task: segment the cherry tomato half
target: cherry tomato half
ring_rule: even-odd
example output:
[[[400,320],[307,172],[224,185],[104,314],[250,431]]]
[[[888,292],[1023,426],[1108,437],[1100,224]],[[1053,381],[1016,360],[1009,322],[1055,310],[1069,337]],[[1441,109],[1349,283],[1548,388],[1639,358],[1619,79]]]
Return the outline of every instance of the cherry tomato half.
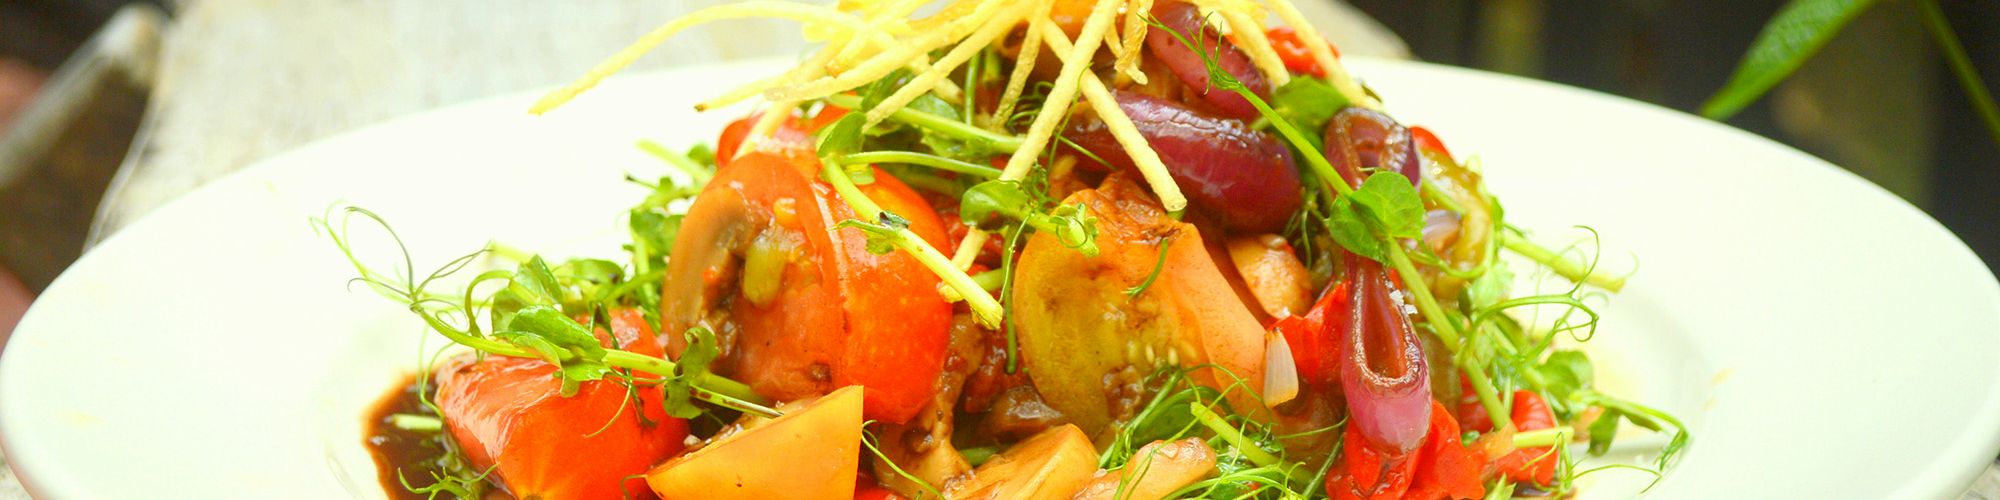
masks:
[[[818,181],[819,163],[809,150],[761,148],[735,159],[718,173],[690,207],[676,240],[663,291],[661,320],[670,333],[704,325],[723,339],[726,355],[717,363],[718,372],[741,380],[761,394],[779,400],[802,399],[848,385],[863,385],[866,417],[891,423],[907,421],[931,398],[947,345],[951,308],[936,291],[938,278],[906,253],[871,254],[866,234],[858,228],[838,228],[837,223],[855,217],[845,200],[826,183]],[[926,201],[887,173],[876,170],[873,182],[859,189],[884,209],[908,220],[910,230],[933,245],[944,244],[944,226]],[[668,334],[669,352],[680,353],[681,338]]]

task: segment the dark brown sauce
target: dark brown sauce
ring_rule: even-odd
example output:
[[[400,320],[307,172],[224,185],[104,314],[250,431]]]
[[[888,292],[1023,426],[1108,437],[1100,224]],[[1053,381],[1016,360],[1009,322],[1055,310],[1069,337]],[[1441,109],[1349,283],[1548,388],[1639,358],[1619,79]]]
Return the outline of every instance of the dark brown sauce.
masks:
[[[414,375],[406,377],[376,401],[365,417],[366,429],[364,443],[373,458],[383,490],[391,500],[425,500],[429,495],[412,492],[411,488],[423,488],[434,484],[434,475],[443,467],[442,462],[449,453],[447,440],[442,431],[435,432],[403,429],[393,424],[392,416],[398,414],[437,416],[430,408],[422,404],[420,397],[426,388],[418,386]],[[488,490],[484,498],[512,498],[494,488]],[[408,481],[408,487],[398,480]]]

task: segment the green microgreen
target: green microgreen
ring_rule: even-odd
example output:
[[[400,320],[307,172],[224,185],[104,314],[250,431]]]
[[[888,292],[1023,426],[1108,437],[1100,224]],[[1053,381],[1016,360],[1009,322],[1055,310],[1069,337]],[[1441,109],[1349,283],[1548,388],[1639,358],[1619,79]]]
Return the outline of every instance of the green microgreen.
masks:
[[[663,376],[671,380],[679,376],[674,362],[659,357],[601,346],[588,327],[574,317],[589,315],[605,305],[582,303],[597,296],[595,290],[605,285],[592,280],[605,278],[595,264],[564,265],[569,272],[559,273],[537,256],[512,271],[495,270],[481,273],[466,284],[463,300],[451,300],[427,291],[432,285],[465,269],[481,251],[451,260],[423,280],[414,279],[413,263],[400,237],[382,216],[358,207],[345,207],[336,218],[330,208],[328,215],[313,221],[340,249],[360,275],[355,279],[382,295],[403,304],[435,332],[457,343],[485,354],[540,359],[558,367],[554,375],[562,380],[564,394],[573,394],[579,384],[603,379],[617,368]],[[401,280],[381,273],[359,260],[351,243],[349,227],[356,215],[380,227],[403,255]],[[706,401],[751,413],[776,416],[768,401],[741,383],[706,372],[685,381]],[[477,320],[482,306],[490,314],[484,324]],[[482,299],[477,292],[482,289],[493,290]],[[488,283],[498,284],[497,289],[483,286]]]
[[[952,264],[949,258],[909,230],[907,220],[884,210],[858,188],[847,170],[842,167],[841,158],[861,149],[863,142],[863,116],[851,113],[822,130],[818,145],[822,163],[821,178],[829,183],[854,212],[857,218],[838,223],[837,227],[859,229],[866,235],[870,252],[886,253],[891,248],[903,251],[937,275],[951,290],[968,303],[977,321],[988,328],[998,328],[1003,314],[1002,305],[991,295],[986,292],[964,271]]]
[[[1138,284],[1124,290],[1124,294],[1129,298],[1135,299],[1153,285],[1164,269],[1170,247],[1176,238],[1169,236],[1161,239],[1157,245],[1157,255],[1155,263],[1145,279]]]

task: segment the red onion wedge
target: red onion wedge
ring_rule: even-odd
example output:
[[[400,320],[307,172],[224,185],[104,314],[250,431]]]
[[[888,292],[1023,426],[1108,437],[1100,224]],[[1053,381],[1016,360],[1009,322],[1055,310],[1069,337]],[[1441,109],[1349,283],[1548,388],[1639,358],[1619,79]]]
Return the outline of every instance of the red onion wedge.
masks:
[[[1348,107],[1337,113],[1328,123],[1324,132],[1326,148],[1326,159],[1352,185],[1358,186],[1363,178],[1376,171],[1392,171],[1400,173],[1417,186],[1421,180],[1421,164],[1410,130],[1381,112],[1358,107]]]
[[[1253,130],[1241,121],[1204,114],[1157,97],[1131,92],[1113,91],[1114,99],[1159,156],[1178,184],[1196,206],[1217,215],[1229,228],[1249,232],[1279,232],[1301,204],[1300,181],[1289,150],[1269,135]],[[1074,118],[1064,137],[1115,168],[1132,169],[1132,161],[1099,118],[1089,113]]]
[[[1369,443],[1378,449],[1399,454],[1411,451],[1424,442],[1428,431],[1432,402],[1426,358],[1409,316],[1413,312],[1402,297],[1405,293],[1391,281],[1379,263],[1350,255],[1346,262],[1350,271],[1353,311],[1341,352],[1340,377],[1352,424]]]
[[[1181,1],[1167,0],[1155,4],[1151,13],[1167,30],[1152,25],[1145,39],[1148,51],[1169,67],[1175,75],[1197,95],[1228,116],[1247,120],[1259,117],[1257,109],[1246,99],[1233,91],[1211,88],[1207,68],[1201,53],[1196,53],[1189,44],[1200,47],[1203,52],[1214,57],[1219,67],[1260,97],[1269,98],[1271,89],[1270,84],[1246,54],[1206,26],[1198,7]]]

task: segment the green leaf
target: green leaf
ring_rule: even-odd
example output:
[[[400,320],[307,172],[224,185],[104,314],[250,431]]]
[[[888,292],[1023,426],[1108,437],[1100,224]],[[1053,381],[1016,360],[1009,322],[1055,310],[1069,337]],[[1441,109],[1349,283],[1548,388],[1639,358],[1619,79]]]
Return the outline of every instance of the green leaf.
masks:
[[[712,171],[717,167],[717,159],[712,147],[705,143],[699,143],[690,147],[684,155]]]
[[[1095,257],[1100,253],[1095,241],[1098,232],[1097,221],[1092,213],[1078,202],[1059,206],[1046,215],[1030,216],[1036,220],[1029,221],[1035,226],[1046,230],[1051,229],[1065,246],[1078,251],[1087,257]]]
[[[989,230],[997,229],[1002,226],[1007,219],[1019,219],[1022,215],[1031,211],[1036,203],[1035,196],[1026,191],[1019,181],[995,180],[980,183],[968,189],[960,199],[960,218],[967,224]]]
[[[1418,192],[1408,179],[1399,173],[1383,171],[1369,176],[1355,192],[1347,196],[1355,206],[1366,210],[1387,236],[1398,238],[1421,238],[1424,224],[1425,212]]]
[[[1354,254],[1380,262],[1384,260],[1387,249],[1386,244],[1378,238],[1353,203],[1351,197],[1344,196],[1335,198],[1328,221],[1329,232],[1336,244]]]
[[[497,331],[513,329],[511,322],[518,312],[534,306],[558,306],[561,302],[562,286],[541,256],[532,256],[520,265],[509,278],[506,286],[493,294],[490,325]]]
[[[577,258],[566,261],[555,269],[557,275],[562,277],[575,278],[598,284],[610,283],[622,276],[624,271],[621,265],[604,259],[584,258]]]
[[[1589,427],[1590,438],[1588,453],[1593,456],[1601,456],[1606,453],[1613,442],[1618,428],[1621,413],[1611,410],[1607,410],[1596,419]]]
[[[817,145],[817,152],[823,158],[836,158],[852,153],[861,151],[864,139],[862,129],[865,123],[865,117],[859,113],[850,113],[828,126],[821,132]]]
[[[1003,152],[988,141],[978,141],[943,133],[923,133],[918,135],[918,141],[938,156],[977,163],[985,163],[988,155]],[[909,103],[909,108],[953,120],[963,120],[963,111],[933,94],[926,94]]]
[[[1586,354],[1580,351],[1563,350],[1553,352],[1537,370],[1547,383],[1547,388],[1556,399],[1567,400],[1579,390],[1590,388],[1594,382],[1594,373],[1592,364]]]
[[[1495,259],[1488,263],[1487,270],[1472,282],[1466,290],[1471,308],[1477,310],[1488,308],[1506,300],[1513,285],[1513,274],[1503,260]]]
[[[664,408],[670,416],[686,419],[699,415],[703,410],[693,404],[695,384],[711,373],[711,364],[720,354],[720,349],[713,333],[706,328],[696,327],[682,333],[688,346],[676,363],[673,372],[665,382],[665,393]]]
[[[543,359],[557,366],[563,384],[561,394],[565,397],[574,395],[581,382],[599,380],[612,370],[603,360],[607,352],[590,331],[555,307],[546,305],[536,305],[524,308],[514,314],[507,329],[496,332],[496,337],[533,350],[542,355]]]
[[[899,69],[876,81],[857,89],[857,92],[861,98],[861,103],[858,109],[863,110],[873,109],[903,85],[911,76],[908,70]]]
[[[1315,78],[1295,78],[1273,91],[1271,102],[1273,110],[1291,124],[1304,130],[1321,130],[1334,114],[1352,103],[1349,99],[1323,80]],[[1319,139],[1316,134],[1309,138]]]
[[[628,229],[634,241],[633,256],[636,262],[648,263],[647,269],[663,267],[677,235],[684,216],[680,214],[669,214],[648,210],[634,210],[629,214]]]
[[[897,230],[884,224],[864,222],[858,219],[847,219],[836,224],[836,229],[851,228],[862,231],[866,239],[866,249],[871,253],[877,255],[884,255],[894,251],[897,243],[901,237]]]
[[[1422,203],[1415,188],[1400,174],[1392,172],[1378,172],[1368,177],[1355,192],[1334,199],[1328,223],[1330,233],[1336,243],[1353,253],[1379,262],[1384,259],[1390,243],[1382,238],[1421,238],[1424,216]]]
[[[1702,107],[1701,113],[1708,118],[1720,120],[1729,118],[1754,101],[1796,70],[1831,39],[1858,14],[1874,4],[1875,0],[1793,0],[1774,16],[1765,26],[1727,84]]]

